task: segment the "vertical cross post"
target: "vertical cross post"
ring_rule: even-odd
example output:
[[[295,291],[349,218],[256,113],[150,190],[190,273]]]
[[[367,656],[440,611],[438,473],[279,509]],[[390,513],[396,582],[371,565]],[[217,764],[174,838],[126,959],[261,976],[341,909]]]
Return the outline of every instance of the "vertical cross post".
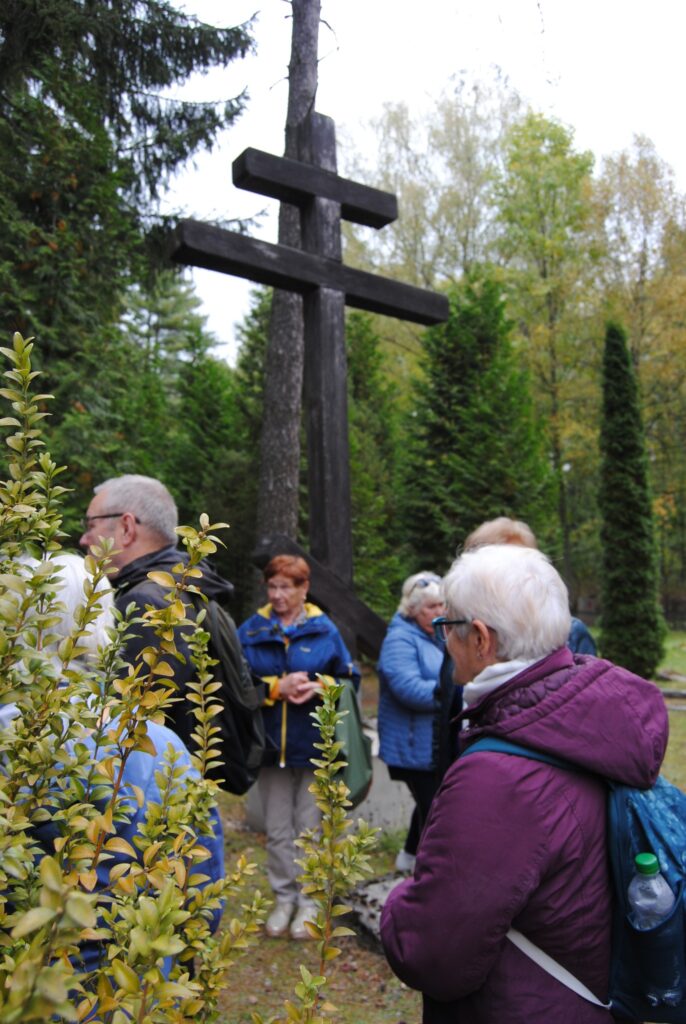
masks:
[[[309,541],[312,555],[329,568],[345,583],[353,584],[353,569],[347,399],[347,364],[345,340],[345,293],[339,289],[319,285],[304,296],[305,361],[304,366],[304,391],[308,455]],[[316,255],[341,262],[342,256],[340,223],[341,213],[340,202],[314,195],[301,209],[302,249]],[[303,126],[305,151],[309,151],[311,163],[333,173],[337,170],[334,120],[313,112]]]

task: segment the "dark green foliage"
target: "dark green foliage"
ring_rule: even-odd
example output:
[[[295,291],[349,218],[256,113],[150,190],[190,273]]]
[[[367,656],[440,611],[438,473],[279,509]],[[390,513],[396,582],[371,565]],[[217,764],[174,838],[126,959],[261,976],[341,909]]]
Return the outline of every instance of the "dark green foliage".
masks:
[[[61,361],[71,353],[79,353],[86,339],[105,334],[120,314],[122,292],[141,271],[142,237],[138,213],[122,201],[120,190],[126,187],[128,175],[113,166],[116,159],[110,140],[101,125],[84,134],[64,126],[61,116],[39,97],[20,92],[13,99],[9,113],[0,109],[0,146],[4,155],[0,165],[0,288],[3,335],[17,328],[41,337],[40,365],[50,369],[50,386],[63,385]],[[63,409],[61,386],[57,393],[59,410]]]
[[[161,273],[150,292],[138,290],[130,299],[131,311],[124,330],[112,332],[104,352],[95,346],[69,376],[69,404],[61,421],[49,428],[51,446],[68,468],[65,479],[73,489],[65,504],[65,522],[74,543],[79,539],[80,520],[91,498],[93,486],[110,477],[126,473],[143,473],[165,481],[177,501],[181,521],[195,521],[205,509],[214,521],[228,521],[232,527],[215,559],[219,569],[236,583],[241,594],[244,582],[233,575],[238,569],[245,573],[254,537],[246,535],[245,523],[252,524],[257,448],[244,438],[248,432],[240,402],[244,399],[236,384],[237,372],[212,354],[212,338],[207,335],[191,285],[176,271]]]
[[[626,334],[620,325],[609,323],[606,331],[603,364],[603,402],[601,428],[602,461],[599,500],[602,517],[601,536],[603,556],[601,637],[600,648],[603,656],[643,676],[650,677],[662,657],[666,630],[659,603],[657,560],[641,411],[637,383],[628,348]]]
[[[94,346],[105,347],[122,312],[125,290],[150,272],[145,246],[153,222],[154,202],[170,174],[203,146],[210,147],[219,130],[233,122],[242,107],[243,97],[218,104],[180,103],[164,98],[161,92],[185,81],[190,74],[224,64],[245,53],[251,42],[244,29],[215,29],[198,23],[164,0],[6,0],[0,7],[0,223],[0,326],[5,337],[14,329],[38,336],[47,389],[56,392],[54,415],[60,417],[69,399],[65,363],[87,363]]]
[[[58,460],[68,465],[73,492],[64,511],[74,539],[94,483],[120,473],[139,472],[161,477],[179,498],[183,515],[194,521],[203,509],[215,509],[226,493],[207,482],[226,479],[230,368],[212,359],[195,298],[176,272],[166,270],[157,280],[148,245],[157,198],[169,174],[237,117],[243,98],[219,104],[179,103],[163,98],[160,92],[198,72],[245,54],[250,40],[244,29],[217,30],[200,24],[163,0],[9,0],[0,7],[0,282],[0,325],[6,338],[16,329],[40,339],[37,363],[44,370],[44,389],[56,395],[51,410],[51,443]]]
[[[381,615],[388,618],[396,608],[401,581],[405,575],[401,559],[397,523],[398,517],[397,460],[398,440],[397,387],[386,379],[379,337],[374,330],[372,320],[367,314],[351,313],[346,320],[346,336],[348,363],[349,430],[352,503],[352,524],[356,590],[359,596]]]
[[[165,0],[4,0],[0,14],[0,93],[5,114],[12,113],[15,100],[30,94],[51,105],[68,128],[86,133],[101,125],[119,151],[119,158],[131,171],[129,187],[138,200],[156,195],[166,176],[201,146],[210,146],[217,132],[235,119],[242,107],[242,97],[215,104],[170,101],[161,91],[187,79],[192,74],[225,64],[249,51],[252,42],[244,27],[218,29],[202,23]]]
[[[504,300],[498,281],[486,271],[473,274],[452,292],[449,321],[427,331],[424,337],[423,377],[416,384],[416,405],[406,426],[408,447],[403,490],[403,517],[417,567],[444,571],[469,532],[486,519],[503,514],[526,520],[543,539],[553,518],[554,485],[545,454],[541,430],[533,411],[528,377],[515,359],[509,341],[510,325],[505,315]]]
[[[236,588],[234,617],[240,621],[253,611],[258,575],[250,559],[256,543],[256,517],[260,443],[262,421],[265,355],[272,294],[271,289],[256,289],[252,294],[251,309],[238,331],[240,345],[236,367],[232,375],[231,396],[231,437],[226,440],[224,490],[226,503],[222,514],[232,527],[227,536],[226,571]]]
[[[93,485],[110,476],[132,471],[163,477],[166,469],[173,460],[180,435],[189,436],[194,418],[186,415],[185,381],[203,366],[213,364],[209,351],[213,340],[204,333],[205,319],[197,313],[199,303],[190,284],[175,270],[162,273],[149,292],[139,289],[129,293],[130,312],[124,325],[103,330],[97,340],[86,339],[79,361],[63,365],[64,414],[50,430],[52,450],[66,465],[77,492],[67,508],[67,522],[71,525],[71,505],[79,504],[81,511],[89,501]],[[188,474],[197,471],[186,459],[183,465]],[[178,484],[167,476],[166,481],[176,492]]]

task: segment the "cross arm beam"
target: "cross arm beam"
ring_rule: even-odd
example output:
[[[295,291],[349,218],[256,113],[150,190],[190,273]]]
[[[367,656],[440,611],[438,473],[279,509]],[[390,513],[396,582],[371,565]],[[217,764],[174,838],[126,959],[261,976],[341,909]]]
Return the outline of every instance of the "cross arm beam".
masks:
[[[449,317],[448,297],[433,292],[348,267],[339,262],[289,247],[266,242],[193,220],[183,220],[178,227],[171,244],[170,256],[176,262],[226,273],[270,286],[304,294],[320,286],[344,292],[346,304],[353,307],[426,325],[444,322]]]
[[[393,194],[366,186],[314,165],[276,156],[254,148],[247,148],[232,164],[233,183],[237,187],[301,207],[317,196],[332,200],[341,204],[341,216],[346,220],[379,229],[398,218],[397,197]]]

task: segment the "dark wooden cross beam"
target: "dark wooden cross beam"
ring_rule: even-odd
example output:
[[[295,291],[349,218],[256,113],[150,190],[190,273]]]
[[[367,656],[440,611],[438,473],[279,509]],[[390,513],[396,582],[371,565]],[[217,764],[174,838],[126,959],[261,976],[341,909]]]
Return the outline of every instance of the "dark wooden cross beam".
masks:
[[[342,265],[340,218],[380,229],[398,216],[395,196],[340,177],[336,172],[336,146],[333,120],[312,112],[302,130],[312,163],[281,158],[253,149],[246,150],[233,164],[233,181],[238,187],[279,199],[300,208],[302,243],[299,249],[264,242],[189,219],[178,225],[171,254],[175,261],[242,277],[277,288],[294,290],[304,296],[305,352],[304,392],[308,442],[309,537],[311,555],[347,584],[352,584],[352,545],[348,446],[346,362],[344,323],[345,305],[428,325],[444,321],[449,314],[446,297]]]
[[[263,284],[308,295],[320,286],[342,292],[348,306],[427,325],[442,322],[447,316],[447,301],[444,296],[371,273],[350,268],[335,260],[282,245],[266,242],[190,219],[182,222],[176,232],[173,258],[178,262],[237,276]]]
[[[283,157],[278,157],[249,147],[232,164],[232,179],[237,187],[286,202],[303,208],[316,196],[340,202],[341,208],[340,214],[343,219],[379,229],[396,220],[398,215],[397,199],[394,195],[340,177],[332,171]]]

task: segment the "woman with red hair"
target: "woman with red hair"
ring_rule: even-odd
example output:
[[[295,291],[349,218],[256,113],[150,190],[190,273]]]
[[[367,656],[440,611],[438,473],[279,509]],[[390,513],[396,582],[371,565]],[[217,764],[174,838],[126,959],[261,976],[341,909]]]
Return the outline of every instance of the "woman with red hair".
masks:
[[[337,678],[350,678],[358,687],[359,674],[335,625],[318,607],[306,601],[310,576],[308,564],[302,557],[279,554],[265,567],[264,576],[269,602],[241,625],[239,635],[245,656],[254,674],[266,681],[268,695],[263,709],[267,746],[258,782],[265,817],[268,878],[277,902],[266,923],[267,934],[273,937],[283,935],[290,928],[291,938],[306,939],[310,937],[304,922],[313,919],[313,906],[298,888],[295,839],[305,829],[318,827],[320,814],[309,788],[314,780],[314,769],[310,760],[318,755],[314,745],[321,738],[311,717],[312,703],[325,686]]]

